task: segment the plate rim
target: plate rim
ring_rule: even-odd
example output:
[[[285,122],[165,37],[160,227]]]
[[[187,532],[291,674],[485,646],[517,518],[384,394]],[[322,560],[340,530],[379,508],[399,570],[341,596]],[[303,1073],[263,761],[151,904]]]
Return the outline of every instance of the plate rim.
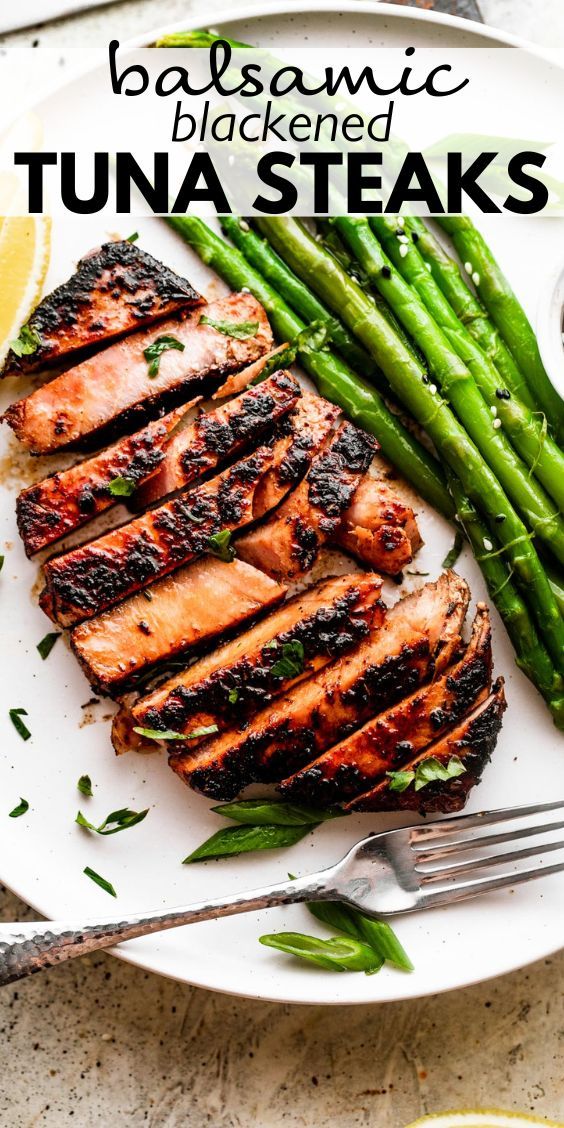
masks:
[[[338,12],[344,16],[356,13],[394,21],[408,19],[421,23],[427,23],[472,35],[505,46],[521,48],[534,55],[544,57],[549,49],[504,30],[461,17],[374,0],[300,0],[299,7],[291,0],[262,0],[260,4],[248,3],[238,10],[223,8],[213,14],[211,21],[214,29],[234,23],[257,20],[274,15],[290,15],[295,16]],[[383,1005],[408,1001],[465,989],[523,969],[562,950],[564,943],[554,947],[551,942],[546,949],[500,972],[478,973],[456,985],[448,984],[428,990],[420,990],[381,999],[337,999],[313,997],[287,998],[282,994],[253,992],[237,988],[236,984],[228,988],[192,978],[188,975],[157,966],[160,957],[149,953],[145,956],[131,949],[133,941],[104,950],[109,954],[130,965],[174,981],[229,996],[295,1006],[320,1006]],[[195,30],[207,24],[188,13],[185,18],[152,28],[124,41],[123,48],[144,47],[166,34],[181,30]],[[30,105],[31,110],[39,107],[71,83],[83,78],[99,65],[89,65],[66,77]],[[45,915],[35,899],[31,899],[18,888],[19,883],[5,880],[0,873],[0,881],[8,890],[41,915]]]

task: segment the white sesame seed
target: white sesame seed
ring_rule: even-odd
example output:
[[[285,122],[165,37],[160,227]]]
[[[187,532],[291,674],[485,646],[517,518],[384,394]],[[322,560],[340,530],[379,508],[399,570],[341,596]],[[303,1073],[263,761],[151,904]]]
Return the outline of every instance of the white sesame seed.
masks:
[[[497,419],[494,419],[493,424],[494,429],[498,429],[501,428],[502,424],[501,420],[499,418],[495,418]]]
[[[472,275],[473,270],[471,262],[468,261],[464,263],[464,268],[466,272],[470,275]]]
[[[493,404],[490,408],[491,413],[495,418],[497,415],[497,407],[494,405]]]
[[[249,288],[249,287],[244,286],[240,288],[240,292],[243,293],[249,293],[251,292]]]
[[[247,233],[250,229],[249,224],[244,219],[240,219],[239,223],[240,229]]]
[[[472,274],[472,280],[475,286],[479,286],[480,282],[480,276],[478,272],[477,271]]]
[[[488,538],[484,538],[483,541],[483,546],[488,552],[493,550],[493,544]]]
[[[434,383],[429,386],[429,390],[432,395],[435,395],[437,391],[437,387]]]
[[[405,221],[404,217],[400,216],[399,216],[397,220],[397,223],[398,227],[403,228],[405,227]]]
[[[106,1042],[110,1042],[112,1039],[112,1035],[108,1033],[104,1032],[101,1036],[102,1041]]]
[[[409,242],[408,237],[404,234],[399,234],[397,237],[399,242],[403,244],[407,244]]]
[[[401,257],[405,257],[409,251],[409,247],[405,244],[401,243],[399,248],[399,252]]]

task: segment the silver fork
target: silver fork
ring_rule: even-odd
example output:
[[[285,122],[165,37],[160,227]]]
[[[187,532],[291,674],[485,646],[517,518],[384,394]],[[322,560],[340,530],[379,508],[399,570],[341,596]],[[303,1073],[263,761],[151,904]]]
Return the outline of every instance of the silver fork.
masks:
[[[340,901],[374,918],[387,917],[457,902],[564,870],[564,858],[544,865],[544,857],[564,848],[564,838],[554,840],[546,836],[564,828],[564,801],[464,815],[373,835],[356,844],[339,863],[317,873],[267,887],[165,911],[159,910],[122,918],[115,916],[101,920],[0,924],[0,986],[9,983],[66,960],[131,939],[167,929],[229,915],[307,901]],[[518,847],[507,851],[496,851],[491,848],[510,843]],[[521,868],[518,864],[535,857],[535,865]],[[517,845],[533,837],[530,845]],[[501,871],[489,876],[491,867]]]

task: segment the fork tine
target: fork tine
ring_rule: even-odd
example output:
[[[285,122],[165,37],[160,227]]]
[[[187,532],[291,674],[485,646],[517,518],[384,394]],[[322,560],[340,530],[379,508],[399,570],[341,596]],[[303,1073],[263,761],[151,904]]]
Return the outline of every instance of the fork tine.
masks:
[[[564,849],[564,840],[554,843],[548,843],[533,845],[505,853],[497,853],[474,859],[470,859],[459,863],[455,862],[432,869],[420,870],[416,864],[416,872],[420,874],[422,884],[446,878],[451,879],[470,872],[477,872],[484,868],[508,864],[531,857],[537,857],[540,865],[542,858],[545,854]]]
[[[433,907],[453,903],[487,893],[514,886],[540,877],[544,877],[564,871],[564,860],[545,867],[536,867],[510,873],[505,873],[492,878],[485,877],[446,886],[444,888],[434,889],[430,892],[422,891],[419,900],[418,908]]]
[[[493,811],[480,812],[474,815],[462,815],[447,819],[439,820],[428,826],[419,826],[410,828],[412,848],[417,850],[417,842],[429,843],[448,834],[516,819],[532,816],[550,811],[564,810],[564,801],[557,802],[505,808]]]
[[[501,833],[471,837],[458,838],[452,842],[442,847],[438,845],[427,850],[416,850],[416,865],[437,860],[461,852],[477,849],[482,849],[491,845],[495,845],[539,835],[543,833],[558,830],[564,828],[564,818],[552,823],[546,823],[518,829],[514,828]],[[537,852],[541,847],[537,847]]]

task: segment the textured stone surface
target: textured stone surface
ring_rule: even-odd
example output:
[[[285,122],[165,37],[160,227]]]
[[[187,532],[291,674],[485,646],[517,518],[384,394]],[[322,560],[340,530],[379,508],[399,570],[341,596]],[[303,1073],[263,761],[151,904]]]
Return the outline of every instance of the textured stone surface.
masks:
[[[106,956],[70,964],[0,992],[0,1126],[57,1128],[69,1122],[80,1128],[110,1124],[159,1128],[244,1128],[255,1123],[264,1128],[401,1128],[418,1115],[454,1107],[496,1105],[564,1120],[564,952],[557,957],[491,983],[444,996],[396,1005],[336,1009],[287,1007],[229,998],[180,985],[142,972]],[[213,23],[213,10],[201,0],[132,0],[42,28],[5,37],[4,44],[57,46],[106,42],[110,11],[112,34],[122,39],[146,27],[198,13]],[[561,0],[481,0],[482,13],[490,22],[543,42],[564,44],[564,6]],[[33,914],[0,887],[0,915],[4,920],[30,918]]]
[[[455,1107],[492,1105],[564,1119],[564,952],[557,957],[501,979],[457,993],[399,1004],[352,1008],[291,1007],[240,1000],[182,986],[132,968],[106,955],[70,964],[3,990],[0,996],[0,1125],[22,1127],[40,1124],[55,1128],[69,1122],[84,1128],[100,1123],[163,1128],[245,1128],[256,1123],[263,1128],[401,1128],[421,1114]],[[0,902],[4,919],[32,913],[6,893]]]

